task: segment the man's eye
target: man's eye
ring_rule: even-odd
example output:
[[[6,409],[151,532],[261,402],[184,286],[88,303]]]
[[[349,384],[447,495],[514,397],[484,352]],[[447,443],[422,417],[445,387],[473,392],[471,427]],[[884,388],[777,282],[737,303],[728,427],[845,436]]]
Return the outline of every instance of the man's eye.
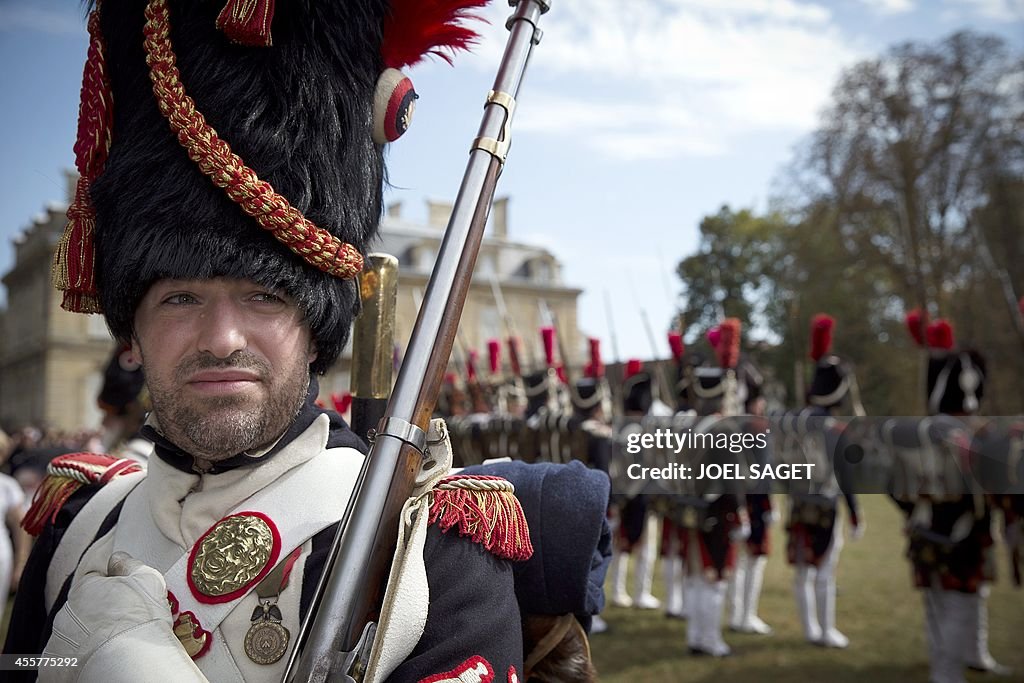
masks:
[[[164,298],[162,303],[173,305],[181,305],[193,303],[197,300],[192,295],[178,293],[180,294],[174,294]]]
[[[267,292],[262,292],[254,295],[253,300],[258,302],[269,303],[283,303],[283,299],[273,293]]]

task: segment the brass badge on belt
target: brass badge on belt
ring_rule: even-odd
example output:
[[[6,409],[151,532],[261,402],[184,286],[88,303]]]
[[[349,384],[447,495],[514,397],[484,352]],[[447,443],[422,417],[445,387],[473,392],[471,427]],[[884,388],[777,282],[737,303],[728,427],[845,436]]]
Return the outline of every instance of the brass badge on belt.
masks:
[[[245,512],[224,518],[204,534],[193,550],[189,568],[189,582],[195,596],[200,602],[212,603],[229,601],[243,594],[249,586],[264,576],[280,551],[280,542],[272,527],[272,522],[262,514]]]

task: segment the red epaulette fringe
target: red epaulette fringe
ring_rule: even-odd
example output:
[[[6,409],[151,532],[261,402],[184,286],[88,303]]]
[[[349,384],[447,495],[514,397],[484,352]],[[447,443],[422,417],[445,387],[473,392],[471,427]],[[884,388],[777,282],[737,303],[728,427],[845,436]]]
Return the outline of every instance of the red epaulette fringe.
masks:
[[[95,484],[105,484],[115,477],[135,472],[142,471],[139,463],[130,459],[118,459],[105,455],[93,453],[75,453],[60,456],[51,461],[47,468],[47,474],[34,495],[32,503],[22,522],[23,529],[34,536],[38,536],[43,530],[47,522],[53,522],[62,507],[75,492],[84,485]]]
[[[521,506],[514,494],[514,486],[504,478],[489,476],[453,475],[442,480],[434,490],[434,498],[430,511],[429,523],[438,525],[443,533],[455,527],[460,535],[466,537],[501,558],[516,561],[528,560],[533,554],[527,522]]]

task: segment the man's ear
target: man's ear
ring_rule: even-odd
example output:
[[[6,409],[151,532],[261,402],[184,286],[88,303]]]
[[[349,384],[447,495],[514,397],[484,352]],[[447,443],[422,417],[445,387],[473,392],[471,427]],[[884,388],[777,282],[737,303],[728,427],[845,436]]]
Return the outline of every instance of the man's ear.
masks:
[[[137,362],[141,364],[144,361],[142,352],[136,336],[134,334],[130,341],[131,348],[131,352]]]
[[[308,363],[311,364],[317,360],[318,356],[318,351],[315,340],[311,339],[309,345],[307,354],[308,358]]]

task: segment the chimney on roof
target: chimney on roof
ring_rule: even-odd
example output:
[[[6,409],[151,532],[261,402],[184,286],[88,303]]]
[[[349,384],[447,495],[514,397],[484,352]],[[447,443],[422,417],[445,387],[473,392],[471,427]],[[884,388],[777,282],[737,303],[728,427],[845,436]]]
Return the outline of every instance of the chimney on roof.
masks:
[[[427,200],[428,210],[428,225],[443,230],[446,228],[454,207],[452,202]]]
[[[492,237],[496,239],[505,240],[508,235],[508,226],[507,222],[508,214],[508,206],[509,198],[506,196],[493,201],[491,214],[492,218]]]
[[[396,201],[387,205],[386,209],[386,213],[387,217],[397,219],[401,217],[402,201]]]
[[[66,184],[66,199],[64,200],[68,205],[73,201],[76,191],[77,183],[79,178],[79,174],[76,170],[70,169],[65,169],[64,172]]]

